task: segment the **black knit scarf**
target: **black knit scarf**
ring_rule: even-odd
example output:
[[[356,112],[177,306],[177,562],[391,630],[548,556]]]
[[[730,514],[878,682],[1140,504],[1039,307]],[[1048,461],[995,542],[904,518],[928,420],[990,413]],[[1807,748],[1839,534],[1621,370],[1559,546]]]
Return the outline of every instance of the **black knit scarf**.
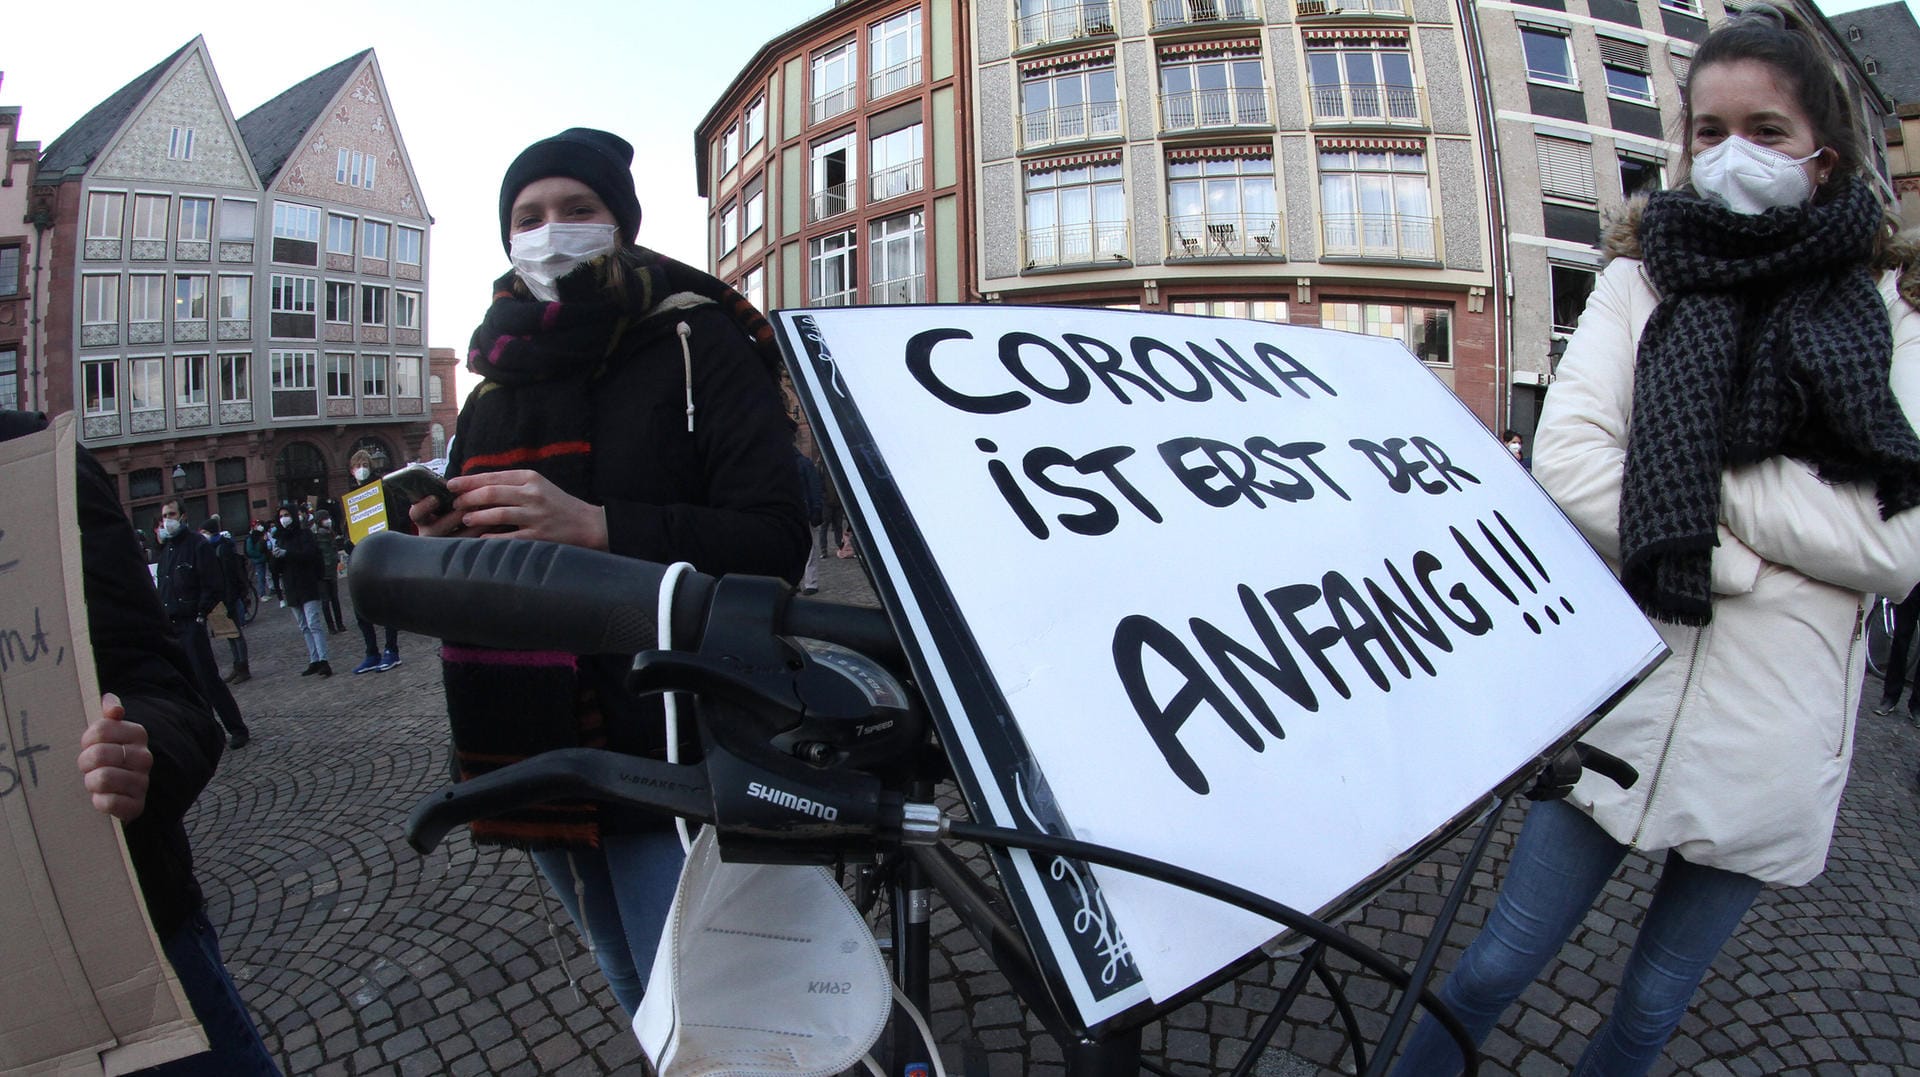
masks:
[[[1828,483],[1874,483],[1883,519],[1920,502],[1920,442],[1888,386],[1892,351],[1890,320],[1869,265],[1883,210],[1871,191],[1856,178],[1830,201],[1748,215],[1731,212],[1686,190],[1659,191],[1649,202],[1639,224],[1645,269],[1660,301],[1640,336],[1636,362],[1632,420],[1619,514],[1624,586],[1649,616],[1697,626],[1711,619],[1711,565],[1724,469],[1781,455],[1805,461]]]
[[[466,402],[448,474],[471,474],[516,469],[534,470],[570,495],[593,501],[593,395],[596,380],[612,364],[634,360],[644,349],[630,345],[658,332],[649,319],[679,316],[660,309],[667,298],[689,292],[719,305],[754,344],[769,368],[778,371],[779,360],[770,325],[739,293],[699,270],[641,247],[619,251],[623,292],[609,295],[605,265],[586,266],[558,282],[556,302],[541,302],[516,291],[512,272],[496,281],[493,303],[472,338],[467,366],[485,379]],[[554,748],[605,745],[600,703],[578,676],[578,661],[566,654],[501,651],[449,642],[443,648],[443,673],[456,756],[463,780]],[[538,848],[598,844],[600,812],[591,804],[549,804],[475,823],[475,840]]]

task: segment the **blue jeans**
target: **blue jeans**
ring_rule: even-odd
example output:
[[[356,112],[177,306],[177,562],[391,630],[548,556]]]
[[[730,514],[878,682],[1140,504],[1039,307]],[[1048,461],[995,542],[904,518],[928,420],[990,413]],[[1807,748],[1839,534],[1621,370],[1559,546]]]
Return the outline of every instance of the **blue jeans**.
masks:
[[[1479,1045],[1510,1004],[1533,981],[1583,919],[1628,850],[1582,812],[1560,801],[1543,801],[1530,809],[1488,923],[1465,951],[1439,994]],[[1702,977],[1761,889],[1759,880],[1738,873],[1695,865],[1669,851],[1616,996],[1613,1010],[1596,1032],[1574,1071],[1575,1077],[1640,1075],[1661,1055]],[[1440,1023],[1428,1016],[1420,1022],[1394,1070],[1395,1077],[1427,1077],[1459,1073],[1464,1064],[1456,1044]]]
[[[619,1005],[630,1018],[640,1005],[685,859],[676,830],[667,829],[603,835],[600,849],[534,851],[533,858],[567,912],[586,939]]]
[[[310,663],[328,662],[327,631],[322,609],[322,603],[318,598],[293,605],[293,611],[305,642]]]
[[[163,941],[162,947],[209,1041],[209,1051],[136,1072],[144,1077],[195,1077],[203,1074],[280,1076],[222,960],[217,937],[203,910],[199,911]]]

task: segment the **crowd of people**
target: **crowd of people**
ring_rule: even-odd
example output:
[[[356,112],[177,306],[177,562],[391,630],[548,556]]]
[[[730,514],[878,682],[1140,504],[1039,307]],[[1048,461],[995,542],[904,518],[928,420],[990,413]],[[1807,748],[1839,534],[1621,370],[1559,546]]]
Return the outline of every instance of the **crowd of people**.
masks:
[[[1606,237],[1610,259],[1561,363],[1532,444],[1512,430],[1502,439],[1613,567],[1674,653],[1588,736],[1641,771],[1631,790],[1591,779],[1531,807],[1490,916],[1439,992],[1478,1042],[1553,957],[1632,848],[1662,857],[1661,877],[1578,1074],[1643,1074],[1659,1057],[1705,972],[1764,886],[1803,886],[1822,872],[1851,758],[1851,714],[1835,725],[1830,700],[1856,698],[1863,674],[1852,640],[1871,593],[1909,594],[1920,573],[1920,451],[1920,271],[1870,184],[1855,109],[1803,29],[1759,4],[1710,33],[1693,56],[1677,185],[1635,201]],[[465,400],[446,474],[452,504],[388,505],[391,519],[425,536],[554,541],[717,574],[778,576],[811,594],[819,557],[848,554],[844,516],[813,462],[796,454],[769,323],[740,294],[709,275],[642,246],[631,144],[607,132],[577,127],[529,145],[508,168],[498,196],[500,239],[509,261],[467,356],[481,383]],[[215,517],[191,528],[171,502],[159,522],[155,616],[172,628],[155,648],[196,727],[195,769],[178,775],[163,754],[167,719],[103,669],[102,686],[119,694],[80,762],[100,809],[137,826],[135,786],[174,784],[163,826],[168,856],[186,857],[177,819],[218,758],[217,727],[233,749],[250,737],[228,685],[251,678],[245,592],[292,610],[305,647],[305,676],[330,677],[329,636],[346,630],[337,590],[345,546],[326,510],[292,503],[235,539]],[[456,768],[462,781],[555,748],[599,745],[642,755],[698,754],[691,737],[669,746],[659,703],[622,690],[629,656],[505,651],[448,639],[440,658]],[[524,847],[590,946],[621,1008],[637,1010],[684,857],[672,827],[586,803],[560,803],[473,823],[474,841]],[[1418,1077],[1460,1069],[1455,1043],[1429,1019],[1417,1028],[1395,1072]],[[399,665],[397,634],[360,620],[367,674]],[[155,923],[204,933],[195,890],[169,895]],[[139,751],[99,749],[154,721]],[[232,672],[220,677],[212,640],[226,640]],[[1893,677],[1879,713],[1896,705],[1903,685]]]

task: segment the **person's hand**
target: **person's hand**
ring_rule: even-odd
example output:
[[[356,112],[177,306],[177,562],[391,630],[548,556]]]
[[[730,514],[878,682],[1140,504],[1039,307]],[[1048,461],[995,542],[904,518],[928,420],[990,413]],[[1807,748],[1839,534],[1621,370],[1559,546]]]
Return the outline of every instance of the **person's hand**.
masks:
[[[123,821],[133,821],[144,811],[153,759],[144,725],[126,720],[124,708],[115,693],[104,693],[101,700],[103,716],[86,727],[81,738],[81,750],[77,762],[95,809]]]
[[[461,517],[462,526],[490,538],[536,539],[601,550],[609,549],[605,509],[568,494],[539,473],[526,469],[456,476],[447,483],[456,496],[453,513]]]
[[[461,514],[457,511],[437,512],[436,501],[430,497],[415,502],[408,508],[408,514],[418,534],[429,537],[466,537],[470,534],[463,525]]]

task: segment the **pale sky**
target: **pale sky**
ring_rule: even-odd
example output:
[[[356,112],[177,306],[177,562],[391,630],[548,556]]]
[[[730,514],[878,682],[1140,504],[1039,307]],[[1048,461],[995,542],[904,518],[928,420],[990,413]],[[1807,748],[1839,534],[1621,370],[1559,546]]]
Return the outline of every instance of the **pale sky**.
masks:
[[[499,242],[497,204],[500,179],[513,157],[530,142],[573,126],[600,127],[619,134],[637,147],[634,173],[643,211],[640,242],[698,267],[706,266],[705,208],[694,187],[693,128],[762,43],[830,8],[829,0],[736,0],[716,5],[660,0],[569,0],[557,6],[482,0],[347,0],[307,7],[214,0],[174,7],[122,0],[99,0],[72,8],[60,3],[10,4],[0,45],[0,104],[21,107],[19,138],[48,145],[97,103],[201,33],[235,119],[308,77],[368,47],[375,49],[397,124],[434,223],[430,243],[427,342],[465,353],[470,333],[486,309],[491,281],[509,267]]]

